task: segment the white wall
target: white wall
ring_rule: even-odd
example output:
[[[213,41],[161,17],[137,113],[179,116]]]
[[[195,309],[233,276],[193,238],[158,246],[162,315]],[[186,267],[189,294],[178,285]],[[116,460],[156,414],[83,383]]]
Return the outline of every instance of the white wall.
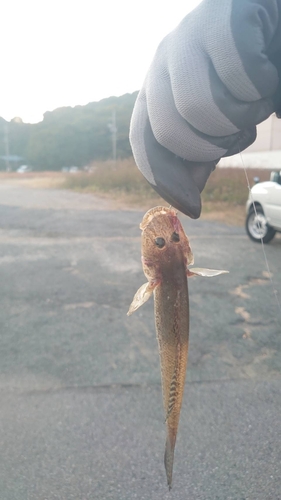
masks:
[[[257,138],[255,142],[248,148],[244,151],[251,152],[256,152],[272,150],[281,150],[281,119],[276,118],[275,114],[273,114],[265,121],[258,125],[257,130]]]

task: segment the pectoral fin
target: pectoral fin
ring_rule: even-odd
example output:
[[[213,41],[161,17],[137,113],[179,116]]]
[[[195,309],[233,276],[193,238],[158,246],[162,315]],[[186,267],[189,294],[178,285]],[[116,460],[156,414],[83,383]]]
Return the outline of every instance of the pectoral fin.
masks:
[[[230,271],[222,270],[216,270],[200,268],[192,268],[187,270],[187,276],[190,277],[198,275],[199,276],[208,277],[212,277],[217,276],[221,274],[225,274],[229,272]]]
[[[149,299],[152,294],[155,287],[159,283],[153,282],[147,282],[140,287],[136,293],[130,306],[129,310],[127,314],[128,316],[132,314],[134,312]]]

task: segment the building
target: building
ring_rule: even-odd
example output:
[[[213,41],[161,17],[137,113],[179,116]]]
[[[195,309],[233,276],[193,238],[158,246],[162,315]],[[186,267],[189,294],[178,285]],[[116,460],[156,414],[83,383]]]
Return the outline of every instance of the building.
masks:
[[[277,119],[276,115],[272,115],[266,120],[257,126],[257,140],[240,154],[220,159],[219,167],[243,167],[243,165],[247,168],[261,168],[273,170],[281,170],[281,119]]]
[[[244,152],[256,152],[277,150],[281,150],[281,119],[278,119],[274,113],[265,121],[258,125],[257,130],[257,140]]]

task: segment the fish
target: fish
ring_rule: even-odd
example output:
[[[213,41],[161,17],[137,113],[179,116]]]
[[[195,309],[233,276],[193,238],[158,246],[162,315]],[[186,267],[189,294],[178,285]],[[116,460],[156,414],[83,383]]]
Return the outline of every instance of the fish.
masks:
[[[157,206],[149,210],[144,216],[140,226],[142,233],[142,264],[144,273],[148,281],[138,289],[129,308],[127,315],[131,315],[154,294],[154,309],[156,333],[158,342],[161,370],[162,391],[166,430],[166,440],[164,462],[168,486],[171,490],[175,447],[185,382],[188,355],[189,335],[189,305],[188,282],[187,277],[198,276],[212,277],[229,272],[222,270],[217,270],[189,267],[195,263],[188,238],[177,215],[177,211],[171,207]]]

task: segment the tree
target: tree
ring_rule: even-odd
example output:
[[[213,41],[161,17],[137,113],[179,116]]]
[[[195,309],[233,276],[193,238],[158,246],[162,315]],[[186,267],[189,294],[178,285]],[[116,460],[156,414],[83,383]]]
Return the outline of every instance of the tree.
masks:
[[[25,124],[18,118],[14,118],[9,124],[9,133],[10,153],[23,157],[25,162],[40,170],[58,170],[65,166],[75,165],[81,167],[86,165],[94,160],[104,160],[112,158],[112,138],[108,125],[112,118],[112,113],[115,109],[117,125],[117,157],[124,158],[132,155],[129,139],[129,122],[137,95],[137,91],[132,94],[128,94],[118,97],[110,97],[97,102],[93,102],[84,106],[66,107],[59,108],[51,112],[46,112],[42,122],[35,124]],[[0,155],[4,155],[4,126],[7,122],[0,117]]]

